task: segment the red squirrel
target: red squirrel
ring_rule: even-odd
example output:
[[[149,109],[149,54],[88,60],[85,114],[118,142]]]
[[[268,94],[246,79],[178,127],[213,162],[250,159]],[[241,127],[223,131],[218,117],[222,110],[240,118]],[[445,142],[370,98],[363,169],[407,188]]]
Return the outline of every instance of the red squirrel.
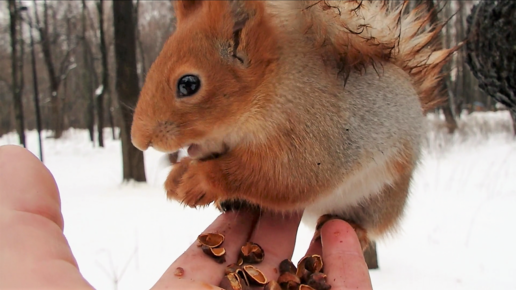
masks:
[[[422,138],[424,131],[424,111],[440,101],[441,68],[456,48],[441,49],[434,44],[442,26],[430,26],[431,15],[423,5],[405,14],[406,2],[396,9],[390,9],[386,1],[234,1],[173,1],[177,20],[177,27],[150,68],[135,111],[132,127],[132,143],[142,151],[150,146],[166,153],[176,152],[181,148],[188,148],[189,156],[174,165],[165,183],[167,196],[191,207],[242,200],[261,208],[285,213],[303,210],[309,225],[321,216],[330,214],[351,222],[364,232],[364,240],[374,239],[395,229],[404,210],[414,169],[420,159]]]

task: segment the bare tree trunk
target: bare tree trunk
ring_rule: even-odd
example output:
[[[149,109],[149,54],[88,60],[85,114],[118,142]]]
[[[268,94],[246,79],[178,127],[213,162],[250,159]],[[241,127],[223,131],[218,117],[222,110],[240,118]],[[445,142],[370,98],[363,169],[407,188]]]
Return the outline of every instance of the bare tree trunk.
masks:
[[[453,101],[454,97],[453,93],[450,93],[450,87],[451,79],[448,73],[443,81],[441,81],[442,88],[441,90],[445,95],[447,99],[445,103],[443,104],[442,108],[448,130],[448,133],[453,134],[455,130],[456,130],[458,126],[453,113]],[[427,6],[428,12],[431,13],[432,17],[430,25],[437,25],[439,20],[437,12],[435,8],[434,1],[432,0],[424,0]],[[442,36],[438,41],[437,48],[442,48],[443,45],[442,40]],[[447,45],[451,45],[448,42]]]
[[[112,134],[112,139],[115,140],[117,139],[115,131],[114,114],[114,108],[112,105],[112,98],[108,97],[107,101],[109,105],[109,109],[108,116]]]
[[[69,127],[69,122],[67,116],[64,112],[68,111],[67,105],[69,104],[69,86],[70,82],[68,78],[61,78],[61,74],[60,77],[63,88],[60,101],[61,103],[60,109],[61,111],[61,130],[64,130]],[[69,51],[71,46],[72,40],[72,30],[71,26],[72,26],[70,17],[65,17],[66,29],[66,33],[65,42],[66,50]],[[71,2],[66,2],[67,6],[66,15],[72,15],[71,8]],[[54,21],[58,22],[57,21],[57,15],[56,17]]]
[[[467,86],[465,66],[464,52],[464,48],[461,48],[456,54],[456,72],[454,96],[458,98],[464,98],[464,96],[471,96],[471,87]],[[463,11],[464,3],[458,0],[456,3],[458,5],[457,14],[455,17],[455,26],[456,30],[455,39],[455,43],[460,43],[462,38],[464,38]],[[454,111],[455,114],[458,111]]]
[[[139,92],[138,77],[136,67],[136,48],[135,31],[133,15],[133,5],[132,1],[113,1],[114,30],[115,46],[116,70],[116,86],[121,114],[121,130],[123,161],[123,179],[126,180],[146,181],[143,153],[132,145],[130,135],[130,131],[132,124],[132,110],[136,105]]]
[[[69,45],[64,56],[61,61],[57,70],[54,64],[53,57],[51,49],[52,39],[50,39],[48,18],[49,10],[48,5],[46,0],[43,1],[43,23],[41,23],[37,10],[38,6],[36,0],[33,0],[33,6],[35,10],[36,25],[38,29],[40,38],[40,42],[47,70],[50,83],[51,108],[52,116],[52,127],[54,131],[54,138],[59,138],[62,136],[63,128],[63,115],[61,106],[61,102],[58,95],[59,88],[62,82],[67,76],[71,69],[69,65],[70,55],[75,48],[75,45]],[[55,11],[52,11],[54,20],[53,19],[54,30],[57,23],[57,17]]]
[[[85,0],[82,0],[82,11],[81,15],[82,29],[83,58],[83,62],[85,67],[82,71],[82,77],[84,88],[83,92],[84,96],[83,96],[87,103],[86,112],[86,119],[87,127],[89,132],[90,140],[94,144],[95,139],[94,134],[94,126],[95,122],[94,111],[94,86],[91,77],[91,73],[96,73],[89,68],[93,67],[89,64],[93,61],[91,56],[86,34],[87,32],[87,19],[86,14],[87,8]]]
[[[38,135],[39,150],[39,154],[41,162],[44,162],[43,154],[42,141],[41,133],[42,129],[41,117],[40,110],[39,99],[38,82],[36,65],[35,48],[33,34],[32,30],[33,28],[33,24],[29,13],[29,27],[30,25],[29,33],[30,37],[31,59],[32,72],[33,84],[33,96],[35,108],[36,120],[36,124]]]
[[[26,142],[24,121],[22,95],[24,82],[23,77],[23,53],[24,49],[21,35],[19,36],[18,30],[21,32],[19,8],[15,0],[8,0],[10,19],[11,52],[12,56],[11,60],[12,78],[12,89],[15,117],[16,127],[19,137],[20,144],[26,147]],[[18,47],[20,47],[20,52],[18,55]]]
[[[137,46],[137,50],[139,53],[141,64],[140,79],[143,83],[146,77],[146,65],[145,56],[142,43],[140,36],[139,26],[138,21],[139,10],[140,0],[136,0],[136,2],[133,11],[134,11],[135,29],[136,38]]]
[[[23,92],[25,85],[25,75],[24,71],[25,55],[25,39],[23,34],[22,19],[20,14],[18,14],[19,19],[18,20],[19,40],[20,54],[18,60],[18,64],[19,82],[18,84],[19,88],[18,93],[19,95],[17,99],[19,100],[20,114],[19,118],[20,122],[19,122],[21,127],[20,129],[22,133],[24,141],[24,146],[26,146],[25,125],[25,117],[23,107]],[[22,8],[22,4],[21,0],[18,0],[18,9]]]
[[[52,127],[54,131],[54,138],[60,138],[62,135],[60,101],[59,102],[58,92],[61,80],[58,77],[54,65],[50,46],[51,44],[48,31],[48,6],[46,0],[44,1],[43,22],[42,26],[37,11],[37,2],[34,0],[34,4],[36,19],[36,25],[37,25],[40,37],[40,43],[45,62],[50,83],[50,91],[52,115]]]
[[[98,128],[98,141],[100,147],[104,147],[103,135],[104,121],[104,95],[109,89],[109,74],[107,56],[107,49],[105,39],[104,27],[104,23],[103,16],[104,18],[103,7],[103,0],[99,0],[97,3],[97,7],[99,20],[100,42],[100,48],[102,60],[102,89],[99,95],[96,96],[97,102]]]

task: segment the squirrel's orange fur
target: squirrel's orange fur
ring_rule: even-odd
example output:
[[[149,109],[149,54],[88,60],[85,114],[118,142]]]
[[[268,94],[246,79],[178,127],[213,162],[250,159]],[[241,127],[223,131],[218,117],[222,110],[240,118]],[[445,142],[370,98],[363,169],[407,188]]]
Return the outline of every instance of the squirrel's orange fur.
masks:
[[[453,49],[437,50],[431,43],[438,37],[439,27],[429,27],[430,16],[422,6],[407,15],[403,13],[406,3],[391,12],[384,1],[175,1],[177,28],[150,69],[135,112],[132,130],[133,144],[144,151],[149,146],[170,153],[188,145],[193,156],[184,159],[174,166],[165,184],[168,196],[193,207],[230,200],[244,200],[268,209],[284,212],[302,210],[313,220],[323,214],[333,214],[355,223],[374,237],[393,229],[402,214],[412,174],[420,155],[420,140],[424,132],[423,109],[434,105],[438,99],[440,71]],[[176,86],[183,75],[196,75],[200,80],[200,89],[191,96],[179,98]],[[216,158],[205,158],[213,153],[221,154]]]

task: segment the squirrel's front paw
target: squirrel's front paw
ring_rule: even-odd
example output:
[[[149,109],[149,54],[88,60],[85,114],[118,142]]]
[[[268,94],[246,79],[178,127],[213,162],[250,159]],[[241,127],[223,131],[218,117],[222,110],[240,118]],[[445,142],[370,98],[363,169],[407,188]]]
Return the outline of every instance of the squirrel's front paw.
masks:
[[[213,189],[209,187],[204,175],[200,169],[201,169],[202,164],[197,163],[200,161],[191,161],[189,164],[188,169],[182,176],[181,180],[176,192],[177,198],[180,202],[193,208],[199,206],[205,206],[215,201],[216,197]]]
[[[180,200],[178,196],[177,191],[181,182],[183,175],[185,174],[189,167],[191,160],[190,158],[186,157],[179,162],[174,165],[165,182],[165,188],[167,192],[167,198],[172,199]]]

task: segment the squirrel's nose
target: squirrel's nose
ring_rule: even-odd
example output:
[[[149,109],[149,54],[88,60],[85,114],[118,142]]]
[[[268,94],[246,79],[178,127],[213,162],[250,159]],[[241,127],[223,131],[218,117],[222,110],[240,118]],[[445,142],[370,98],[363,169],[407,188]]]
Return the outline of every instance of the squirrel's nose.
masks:
[[[144,151],[150,147],[152,147],[152,143],[149,139],[149,141],[142,140],[138,138],[135,138],[133,134],[131,140],[133,145],[138,149],[142,151]]]
[[[134,146],[138,149],[142,151],[144,151],[149,148],[152,144],[152,134],[142,126],[139,122],[133,121],[132,127],[131,130],[131,141]]]

